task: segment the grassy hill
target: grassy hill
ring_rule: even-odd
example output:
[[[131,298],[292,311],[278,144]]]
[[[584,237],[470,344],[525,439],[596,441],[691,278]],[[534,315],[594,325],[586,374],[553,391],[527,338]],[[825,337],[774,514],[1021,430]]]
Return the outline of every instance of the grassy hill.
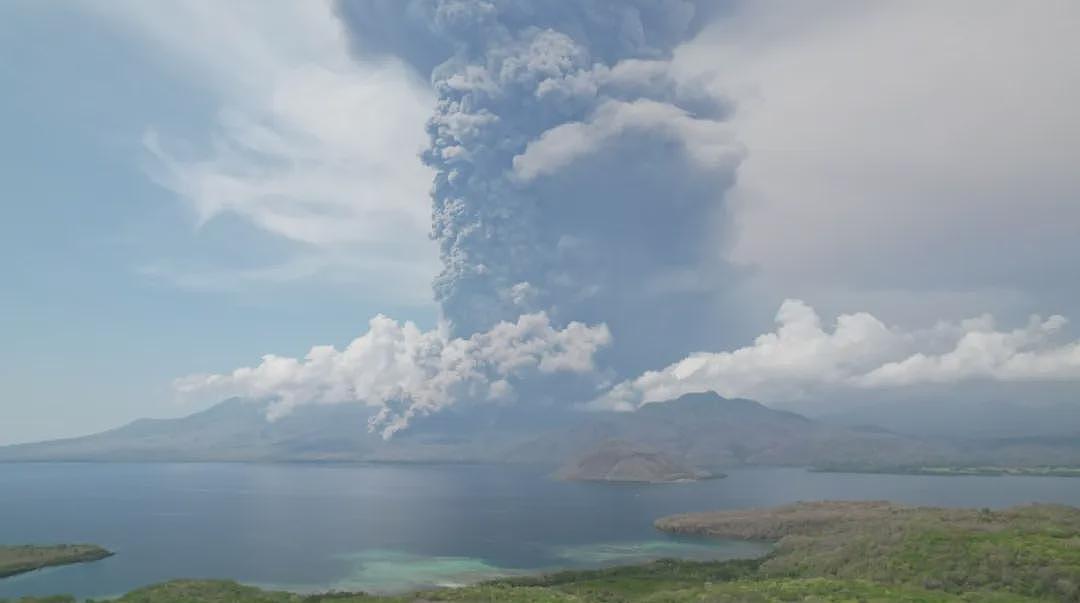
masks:
[[[770,578],[815,577],[848,580],[868,580],[878,583],[943,591],[959,595],[990,592],[1011,593],[1050,600],[1080,601],[1080,508],[1052,505],[1030,505],[995,511],[988,509],[950,509],[909,507],[883,502],[800,503],[774,509],[687,514],[657,520],[657,528],[676,533],[778,541],[776,552],[762,562],[757,575]]]
[[[674,532],[777,541],[776,551],[763,559],[716,562],[659,561],[643,565],[500,580],[463,588],[443,589],[395,597],[340,593],[309,595],[265,591],[224,581],[175,581],[134,591],[118,599],[119,603],[324,603],[434,601],[543,602],[588,601],[660,603],[703,602],[845,601],[980,602],[1080,601],[1080,509],[1048,505],[1030,505],[1003,510],[915,508],[883,503],[800,503],[775,509],[688,514],[658,520],[657,527]]]
[[[0,546],[0,578],[6,577],[47,567],[99,560],[111,556],[111,552],[95,545],[72,545],[34,546],[27,545],[11,546]]]

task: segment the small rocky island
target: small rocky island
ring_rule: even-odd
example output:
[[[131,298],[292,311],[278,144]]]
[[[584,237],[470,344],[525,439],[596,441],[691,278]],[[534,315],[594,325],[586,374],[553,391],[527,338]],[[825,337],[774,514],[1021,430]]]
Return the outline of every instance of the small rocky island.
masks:
[[[652,450],[620,440],[613,440],[604,443],[598,447],[565,463],[554,475],[558,479],[574,481],[588,481],[662,483],[688,481],[722,477],[692,466],[681,460],[664,453]]]
[[[47,567],[94,561],[110,557],[113,553],[99,546],[84,544],[68,544],[47,546],[20,545],[10,546],[0,545],[0,578],[7,577]]]

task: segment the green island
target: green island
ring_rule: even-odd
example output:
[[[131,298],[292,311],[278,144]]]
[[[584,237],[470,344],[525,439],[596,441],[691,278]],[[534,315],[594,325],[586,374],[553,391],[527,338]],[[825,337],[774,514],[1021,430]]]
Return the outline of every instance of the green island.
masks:
[[[378,596],[354,593],[299,594],[267,591],[226,581],[175,581],[140,589],[116,599],[119,603],[319,603],[473,601],[539,602],[588,601],[668,603],[711,601],[762,602],[787,601],[838,602],[842,601],[979,602],[1080,601],[1080,508],[1053,505],[1026,505],[1002,510],[911,507],[884,502],[819,502],[795,504],[777,508],[695,513],[662,518],[655,523],[658,529],[675,534],[772,541],[777,544],[769,555],[758,559],[706,562],[663,560],[641,565],[496,580],[462,588],[446,588],[399,596]],[[72,598],[23,599],[24,603],[62,603]]]
[[[0,546],[0,578],[6,577],[47,567],[94,561],[111,556],[113,553],[99,546],[84,544],[40,546],[23,545],[7,546]]]
[[[947,465],[933,466],[877,466],[836,464],[838,465],[824,465],[813,467],[810,471],[828,473],[856,473],[879,474],[915,475],[964,476],[1032,476],[1055,477],[1080,477],[1080,467],[1074,466],[998,466],[988,465],[966,466]]]

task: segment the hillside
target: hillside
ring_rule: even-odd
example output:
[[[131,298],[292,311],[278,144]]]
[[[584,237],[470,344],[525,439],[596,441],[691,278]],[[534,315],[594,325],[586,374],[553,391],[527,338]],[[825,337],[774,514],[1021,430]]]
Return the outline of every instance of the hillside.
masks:
[[[516,407],[484,407],[452,412],[420,421],[388,442],[367,431],[368,410],[358,405],[309,405],[273,422],[265,420],[265,402],[231,399],[199,413],[177,419],[136,421],[123,427],[85,437],[0,448],[0,461],[68,460],[73,461],[434,461],[446,462],[497,461],[555,465],[593,450],[601,441],[618,440],[669,455],[697,467],[720,467],[744,464],[803,464],[809,459],[849,458],[884,451],[890,459],[905,458],[921,449],[917,442],[890,434],[870,433],[820,424],[793,413],[773,410],[750,400],[729,400],[711,393],[688,395],[672,402],[648,405],[636,413],[586,413],[565,409],[532,409],[523,404]]]
[[[112,556],[112,552],[95,545],[76,544],[70,545],[35,546],[27,545],[0,545],[0,578],[37,570],[41,568],[95,561]]]
[[[4,447],[0,448],[0,460],[145,461],[234,461],[342,459],[361,458],[368,452],[370,439],[363,429],[366,419],[361,407],[343,405],[332,408],[310,408],[275,422],[265,420],[265,403],[231,398],[202,412],[178,419],[141,419],[119,428],[83,437]]]
[[[511,453],[510,458],[537,459],[567,451],[581,454],[608,440],[631,442],[644,448],[661,451],[694,467],[720,472],[727,467],[750,465],[787,465],[791,466],[832,465],[856,458],[877,466],[939,462],[956,457],[958,450],[945,442],[904,436],[881,430],[845,428],[817,422],[792,412],[774,410],[752,400],[723,398],[712,392],[685,395],[670,402],[649,404],[632,413],[591,413],[570,427],[535,435]]]
[[[578,457],[571,458],[555,473],[555,477],[566,480],[589,481],[660,483],[704,479],[714,476],[708,472],[696,468],[677,458],[661,452],[640,447],[623,441],[612,440],[606,442]]]
[[[685,514],[657,520],[656,528],[673,533],[723,538],[778,540],[776,552],[763,561],[758,571],[762,577],[775,578],[806,576],[867,580],[891,585],[914,586],[960,594],[975,591],[1006,592],[1049,600],[1080,601],[1080,508],[1052,505],[1028,505],[997,511],[986,509],[952,509],[911,507],[882,502],[804,502],[773,509],[756,509]]]

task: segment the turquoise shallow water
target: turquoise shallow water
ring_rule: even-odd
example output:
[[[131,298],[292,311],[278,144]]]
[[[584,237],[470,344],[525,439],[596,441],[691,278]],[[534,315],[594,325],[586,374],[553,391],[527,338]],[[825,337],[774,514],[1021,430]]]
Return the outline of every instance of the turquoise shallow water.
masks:
[[[472,466],[187,464],[46,464],[0,464],[0,543],[96,542],[118,553],[100,562],[52,569],[0,580],[0,598],[65,592],[85,597],[106,596],[175,577],[230,578],[253,584],[305,591],[338,589],[392,592],[434,585],[462,584],[493,577],[566,568],[595,567],[666,557],[703,559],[752,556],[766,550],[758,544],[675,539],[652,529],[653,519],[676,512],[784,504],[797,500],[838,499],[886,499],[919,504],[998,507],[1036,500],[1080,505],[1080,479],[1020,477],[946,477],[824,474],[792,469],[733,470],[726,479],[667,485],[627,485],[557,482],[536,471],[510,467]]]
[[[400,551],[375,549],[341,556],[350,565],[347,575],[331,584],[319,586],[275,583],[259,584],[266,588],[299,591],[337,590],[392,594],[434,587],[462,586],[496,578],[526,575],[569,568],[596,568],[615,565],[640,563],[663,558],[706,560],[753,557],[766,553],[770,547],[756,543],[693,541],[665,538],[656,540],[587,544],[551,548],[552,564],[547,567],[515,568],[496,565],[482,558],[473,557],[417,555]]]
[[[376,593],[394,593],[438,586],[459,586],[495,578],[523,574],[524,570],[499,567],[479,558],[470,557],[421,555],[392,550],[373,549],[368,551],[340,556],[349,565],[345,576],[327,585],[313,585],[270,583],[259,584],[267,588],[300,591],[319,590],[360,591]]]

